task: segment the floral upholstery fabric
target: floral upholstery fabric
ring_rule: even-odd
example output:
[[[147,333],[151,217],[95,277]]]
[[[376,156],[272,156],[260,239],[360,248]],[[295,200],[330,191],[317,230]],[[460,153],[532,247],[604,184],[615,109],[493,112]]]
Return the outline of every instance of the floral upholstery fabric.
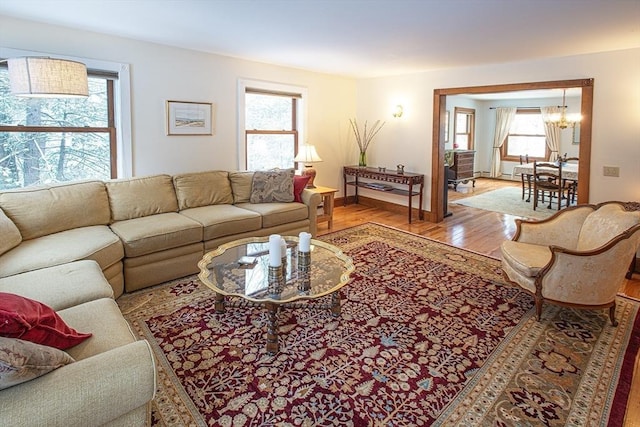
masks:
[[[256,171],[253,177],[250,201],[252,203],[294,202],[294,189],[293,178],[295,173],[294,169],[277,171]]]

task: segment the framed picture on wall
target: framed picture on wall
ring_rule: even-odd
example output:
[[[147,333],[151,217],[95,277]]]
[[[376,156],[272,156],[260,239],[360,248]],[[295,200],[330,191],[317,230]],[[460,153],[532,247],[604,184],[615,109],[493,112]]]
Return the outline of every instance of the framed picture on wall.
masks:
[[[572,134],[572,144],[575,145],[579,145],[580,141],[580,124],[578,123],[573,127]]]
[[[211,103],[207,103],[170,100],[166,102],[167,126],[167,135],[214,135],[215,111],[215,106]]]

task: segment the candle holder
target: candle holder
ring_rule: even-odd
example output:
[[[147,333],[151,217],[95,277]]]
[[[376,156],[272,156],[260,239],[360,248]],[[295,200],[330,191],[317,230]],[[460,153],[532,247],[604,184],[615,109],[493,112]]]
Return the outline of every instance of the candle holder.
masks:
[[[283,276],[283,270],[282,266],[269,266],[268,271],[268,291],[270,295],[280,295],[282,292],[284,283]]]
[[[311,263],[311,254],[310,252],[306,252],[298,251],[298,270],[308,273],[310,271]]]

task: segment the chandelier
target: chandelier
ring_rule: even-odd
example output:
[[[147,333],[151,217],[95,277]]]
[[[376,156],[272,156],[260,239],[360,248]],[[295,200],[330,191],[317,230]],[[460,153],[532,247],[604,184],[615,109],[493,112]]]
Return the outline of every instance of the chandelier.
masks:
[[[567,114],[566,95],[566,89],[563,89],[563,98],[561,110],[560,112],[552,114],[549,117],[545,122],[549,124],[557,127],[561,129],[565,129],[568,127],[574,128],[581,120],[581,115],[576,113],[577,114]]]

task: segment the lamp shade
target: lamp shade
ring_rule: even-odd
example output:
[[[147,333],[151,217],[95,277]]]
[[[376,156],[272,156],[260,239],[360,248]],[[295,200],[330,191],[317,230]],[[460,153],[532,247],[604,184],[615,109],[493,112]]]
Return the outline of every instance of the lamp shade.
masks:
[[[8,59],[8,68],[11,93],[17,96],[32,97],[88,97],[88,83],[86,66],[80,62],[42,57],[21,57]]]
[[[316,163],[322,161],[313,145],[302,145],[299,150],[298,153],[294,159],[295,162],[301,162],[305,164]]]

